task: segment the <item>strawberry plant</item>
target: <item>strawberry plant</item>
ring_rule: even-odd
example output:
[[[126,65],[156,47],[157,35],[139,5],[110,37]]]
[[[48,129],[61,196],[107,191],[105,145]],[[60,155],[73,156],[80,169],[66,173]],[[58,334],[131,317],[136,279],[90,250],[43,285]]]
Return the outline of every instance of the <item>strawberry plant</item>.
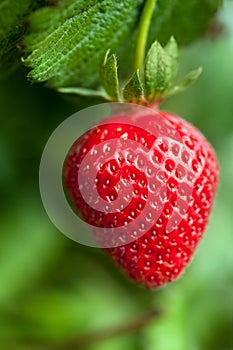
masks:
[[[99,185],[109,181],[106,189],[98,188],[99,194],[106,202],[113,202],[119,195],[116,186],[119,181],[129,181],[134,189],[134,198],[121,214],[117,212],[103,216],[100,211],[95,212],[86,204],[79,189],[76,169],[80,167],[84,156],[83,149],[91,151],[100,143],[108,140],[113,133],[120,140],[127,134],[126,140],[133,140],[149,147],[150,151],[145,157],[148,162],[151,155],[158,158],[158,167],[162,169],[167,198],[162,200],[163,210],[159,213],[155,210],[149,214],[157,218],[152,226],[130,244],[107,249],[115,262],[125,270],[130,277],[140,284],[153,288],[174,280],[183,270],[190,260],[203,233],[207,223],[217,185],[218,169],[215,153],[200,132],[179,117],[167,112],[159,111],[158,107],[164,99],[183,90],[201,74],[200,68],[191,72],[179,83],[174,83],[178,66],[178,50],[176,39],[179,43],[188,43],[205,30],[212,15],[219,5],[219,1],[206,1],[203,5],[194,0],[186,4],[148,0],[144,2],[127,0],[123,2],[101,1],[63,1],[54,2],[40,3],[26,2],[14,9],[14,15],[10,21],[4,20],[1,28],[6,29],[5,38],[12,36],[12,25],[18,22],[19,31],[14,34],[19,41],[18,45],[24,53],[22,59],[25,65],[32,68],[28,75],[31,80],[39,82],[47,81],[47,85],[56,89],[60,92],[99,97],[109,101],[136,103],[154,109],[159,117],[168,123],[168,128],[173,128],[179,136],[179,156],[172,153],[171,146],[166,145],[162,138],[160,146],[155,146],[160,138],[141,128],[146,123],[162,128],[161,122],[150,116],[141,120],[134,112],[108,120],[109,125],[105,127],[97,126],[77,141],[71,149],[64,168],[64,185],[72,204],[81,217],[93,225],[104,227],[120,227],[134,221],[144,209],[150,187],[144,177],[149,168],[154,174],[154,178],[158,177],[152,163],[140,171],[135,162],[127,163],[120,151],[121,145],[111,161],[116,165],[117,171],[114,175],[109,173],[107,162],[96,178]],[[131,77],[122,88],[122,80],[126,74],[123,68],[119,81],[116,55],[109,53],[111,49],[117,50],[119,57],[119,63],[132,60]],[[205,16],[199,18],[199,23],[187,23],[187,16],[201,7]],[[163,48],[157,40],[150,46],[144,62],[145,51],[154,36],[158,36],[163,43],[170,34],[175,34],[176,41],[173,36]],[[171,234],[167,235],[166,226],[172,218],[178,223],[173,226]],[[173,16],[179,12],[179,26],[173,30]],[[142,123],[141,127],[124,124],[124,120],[132,123],[134,119]],[[2,4],[6,12],[13,6],[6,1]],[[188,202],[185,209],[179,204],[179,200]],[[39,6],[43,7],[27,16],[29,11]],[[178,176],[186,166],[191,167],[183,171],[186,175]],[[145,225],[146,217],[142,217],[142,224]],[[95,171],[101,166],[97,161]],[[165,25],[171,30],[162,30]],[[133,48],[130,55],[127,47]],[[187,161],[182,160],[185,153]],[[28,26],[28,33],[23,37]],[[180,194],[182,186],[184,194]]]
[[[0,257],[0,342],[5,349],[48,348],[136,349],[186,350],[190,348],[215,349],[230,348],[227,333],[229,323],[228,280],[231,273],[232,259],[227,257],[231,228],[230,202],[231,194],[230,142],[231,126],[229,111],[231,85],[230,80],[230,53],[226,54],[227,41],[215,39],[222,30],[217,13],[224,1],[218,0],[156,0],[126,0],[120,1],[98,0],[0,0],[0,93],[2,117],[0,152],[3,165],[0,172],[3,212]],[[39,159],[48,135],[70,114],[98,103],[110,106],[111,112],[107,118],[101,118],[72,144],[64,160],[61,172],[66,199],[76,216],[92,227],[92,236],[101,249],[89,248],[55,234],[43,210],[37,189]],[[225,183],[221,191],[210,231],[200,245],[210,217],[218,185],[219,171],[215,152],[211,143],[216,147]],[[203,66],[204,74],[190,91],[176,96],[200,77],[202,68],[197,68],[183,77],[178,70],[178,46],[181,51],[183,71],[191,66]],[[178,279],[189,265],[195,254],[195,260],[182,278]],[[80,120],[80,132],[86,123],[85,118]],[[18,202],[9,206],[16,193]],[[130,333],[129,338],[124,339],[120,336]],[[171,283],[165,288],[157,288]],[[189,121],[183,119],[187,114]]]
[[[94,227],[93,231],[100,246],[105,247],[107,252],[118,265],[137,283],[152,289],[175,280],[188,264],[202,236],[208,220],[218,182],[218,168],[215,152],[205,138],[196,128],[179,117],[171,113],[159,110],[158,105],[165,97],[178,92],[200,75],[200,69],[191,72],[177,86],[171,86],[177,71],[178,48],[175,41],[172,37],[163,50],[158,42],[153,43],[146,57],[143,76],[144,84],[141,83],[139,70],[137,70],[123,88],[121,98],[118,89],[119,84],[117,76],[116,57],[107,53],[102,70],[103,83],[109,99],[128,101],[147,106],[144,112],[134,107],[121,111],[121,104],[113,114],[80,137],[72,146],[67,156],[63,170],[64,184],[69,199],[74,209],[83,220]],[[106,205],[97,207],[92,205],[99,202],[99,197],[103,199]],[[111,212],[109,206],[120,200],[120,204],[113,206]],[[121,228],[112,234],[111,228]],[[132,186],[124,189],[125,182]],[[102,233],[100,227],[109,229]],[[80,92],[75,88],[72,92]],[[134,194],[129,198],[130,191]],[[98,194],[94,193],[96,187]]]

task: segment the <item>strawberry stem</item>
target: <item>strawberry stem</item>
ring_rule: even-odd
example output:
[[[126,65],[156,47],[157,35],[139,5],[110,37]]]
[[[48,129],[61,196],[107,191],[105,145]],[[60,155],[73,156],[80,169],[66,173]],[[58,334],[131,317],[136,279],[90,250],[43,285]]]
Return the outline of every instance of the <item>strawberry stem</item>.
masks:
[[[154,8],[156,4],[157,0],[146,0],[145,3],[142,13],[139,25],[139,32],[136,50],[134,66],[135,70],[140,69],[143,67],[142,66],[144,59],[147,40],[150,24],[153,13]]]

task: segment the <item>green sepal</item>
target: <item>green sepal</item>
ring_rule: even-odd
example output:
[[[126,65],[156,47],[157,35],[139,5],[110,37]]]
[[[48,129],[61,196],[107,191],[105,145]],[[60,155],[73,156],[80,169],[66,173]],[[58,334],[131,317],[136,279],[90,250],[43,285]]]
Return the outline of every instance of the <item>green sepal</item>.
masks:
[[[62,88],[58,88],[57,91],[63,93],[81,95],[79,96],[93,97],[97,97],[102,98],[106,100],[109,100],[109,98],[105,91],[101,90],[95,90],[83,88],[73,87],[64,87]]]
[[[152,45],[148,52],[145,62],[144,72],[145,88],[145,93],[147,101],[153,101],[157,99],[161,98],[171,85],[177,73],[178,65],[178,47],[175,38],[171,37],[164,49],[156,40]]]
[[[202,68],[200,67],[196,69],[187,74],[180,83],[179,83],[170,89],[164,94],[164,98],[172,96],[178,93],[183,91],[197,80],[200,76],[202,72]]]
[[[117,60],[115,55],[113,54],[110,55],[110,50],[108,50],[105,56],[103,64],[101,71],[101,76],[102,84],[107,94],[108,94],[112,101],[119,101],[119,85],[117,67]]]
[[[143,96],[143,89],[139,74],[139,70],[137,70],[126,84],[123,89],[123,99],[128,102],[138,102],[142,100]]]
[[[172,82],[176,76],[178,68],[178,64],[179,52],[177,43],[173,36],[172,36],[168,42],[164,49],[168,56],[170,61],[168,67],[169,68],[170,80]]]
[[[144,74],[145,92],[145,96],[148,101],[153,101],[157,99],[163,95],[163,94],[168,88],[171,82],[173,74],[172,67],[174,63],[171,57],[170,53],[168,54],[165,49],[163,49],[159,42],[155,41],[149,50],[145,60]]]

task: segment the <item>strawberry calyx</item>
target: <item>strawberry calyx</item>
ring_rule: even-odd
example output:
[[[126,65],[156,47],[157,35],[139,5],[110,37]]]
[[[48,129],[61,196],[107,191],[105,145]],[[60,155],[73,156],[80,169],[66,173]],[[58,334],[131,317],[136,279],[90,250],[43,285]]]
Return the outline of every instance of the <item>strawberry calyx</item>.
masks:
[[[103,85],[108,96],[111,101],[122,102],[132,102],[144,105],[160,104],[164,99],[177,93],[184,90],[200,76],[202,69],[200,68],[194,70],[187,74],[182,81],[177,84],[174,83],[177,73],[178,67],[178,46],[175,39],[172,36],[164,48],[163,48],[157,40],[151,46],[146,56],[143,67],[135,71],[131,77],[122,88],[122,95],[119,91],[119,83],[117,71],[117,61],[116,56],[108,51],[107,52],[103,63],[101,76]]]
[[[93,90],[75,87],[70,87],[60,88],[59,91],[65,93],[72,93],[85,96],[99,97],[105,100],[113,102],[130,102],[140,104],[146,106],[151,105],[159,105],[163,100],[184,90],[195,81],[197,80],[202,72],[202,68],[200,67],[190,72],[179,82],[175,83],[178,67],[178,60],[179,52],[177,43],[173,36],[163,48],[157,40],[152,44],[146,56],[144,63],[141,68],[136,70],[120,90],[121,85],[119,81],[116,55],[108,50],[105,55],[100,74],[102,86],[99,90]]]

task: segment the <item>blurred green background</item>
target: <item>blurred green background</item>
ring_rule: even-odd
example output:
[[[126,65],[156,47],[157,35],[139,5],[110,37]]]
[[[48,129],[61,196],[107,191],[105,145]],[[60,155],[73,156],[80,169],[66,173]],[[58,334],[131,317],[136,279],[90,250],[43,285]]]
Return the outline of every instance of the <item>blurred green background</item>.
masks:
[[[38,169],[43,148],[50,134],[62,121],[73,113],[96,101],[63,96],[38,84],[32,85],[25,78],[27,71],[22,68],[0,83],[0,197],[0,349],[9,350],[59,348],[69,350],[69,346],[65,345],[70,340],[130,322],[151,309],[157,308],[163,312],[138,331],[101,340],[88,335],[88,343],[83,349],[95,350],[233,350],[233,200],[233,21],[233,1],[226,1],[223,9],[219,14],[219,21],[223,23],[224,29],[217,37],[207,37],[181,50],[181,72],[199,66],[203,66],[204,72],[200,80],[186,92],[169,100],[163,107],[179,114],[196,125],[206,136],[216,149],[221,171],[220,184],[213,213],[205,236],[191,265],[178,281],[157,291],[151,292],[136,286],[125,278],[102,251],[80,245],[70,240],[57,231],[47,216],[40,199],[38,183]]]

